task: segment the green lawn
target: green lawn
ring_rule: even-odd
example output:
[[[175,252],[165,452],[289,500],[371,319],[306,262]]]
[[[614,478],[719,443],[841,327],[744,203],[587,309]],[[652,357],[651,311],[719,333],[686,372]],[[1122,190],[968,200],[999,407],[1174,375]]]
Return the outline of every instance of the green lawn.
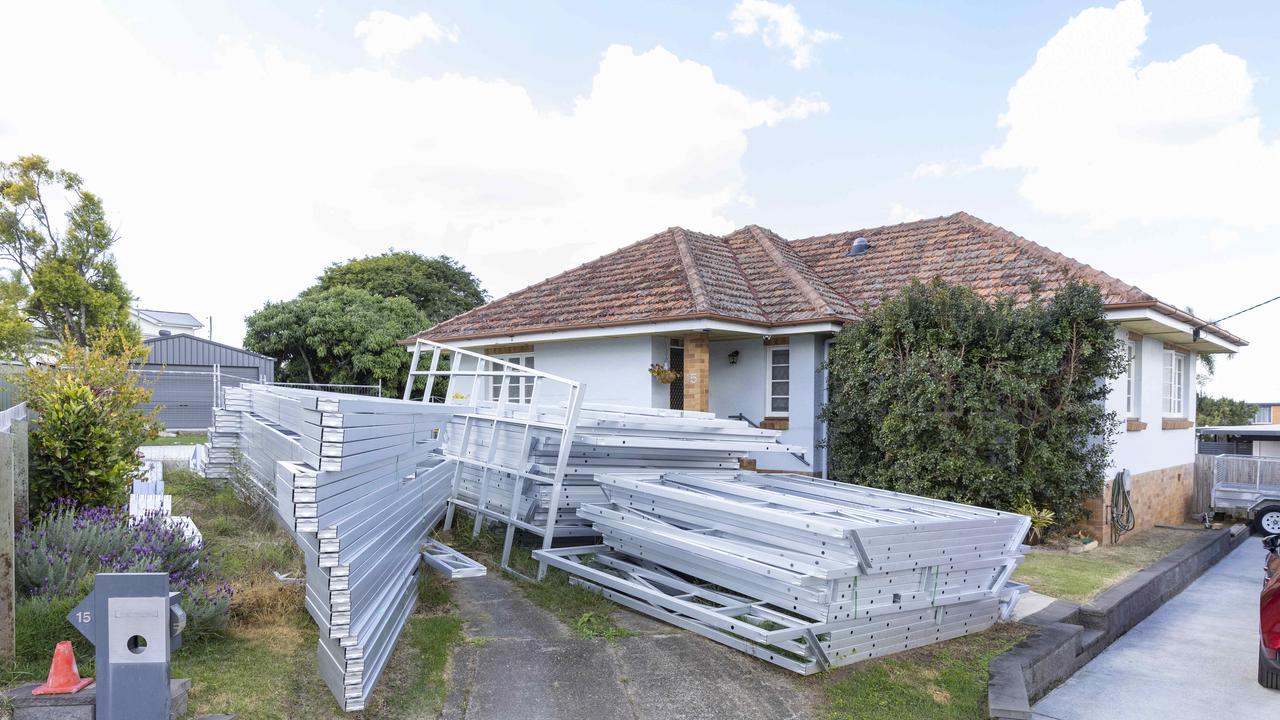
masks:
[[[1033,632],[1030,627],[1016,624],[1000,624],[980,634],[960,638],[864,663],[820,677],[826,699],[825,717],[829,720],[968,720],[986,717],[988,661],[1012,647]]]
[[[206,432],[192,432],[190,433],[177,433],[176,435],[167,437],[163,436],[159,437],[147,442],[146,445],[151,446],[197,445],[205,443],[209,440]]]
[[[1137,533],[1119,545],[1100,546],[1089,552],[1073,555],[1063,551],[1034,551],[1027,556],[1014,575],[1014,579],[1027,584],[1037,592],[1057,598],[1078,602],[1087,601],[1118,582],[1158,560],[1186,542],[1198,536],[1197,531],[1166,528],[1154,528]]]
[[[275,521],[239,500],[229,488],[216,488],[196,474],[183,470],[166,473],[166,488],[174,497],[174,513],[191,515],[210,546],[223,557],[221,570],[236,589],[230,627],[225,636],[187,643],[174,655],[173,676],[193,679],[190,703],[192,714],[235,713],[241,717],[287,720],[309,718],[435,718],[443,704],[445,689],[444,673],[450,649],[462,639],[461,623],[451,605],[448,584],[432,572],[424,572],[419,590],[420,606],[410,619],[365,711],[354,715],[341,711],[316,671],[317,628],[302,604],[302,588],[280,584],[272,573],[277,570],[302,577],[302,558],[292,539],[276,528]]]

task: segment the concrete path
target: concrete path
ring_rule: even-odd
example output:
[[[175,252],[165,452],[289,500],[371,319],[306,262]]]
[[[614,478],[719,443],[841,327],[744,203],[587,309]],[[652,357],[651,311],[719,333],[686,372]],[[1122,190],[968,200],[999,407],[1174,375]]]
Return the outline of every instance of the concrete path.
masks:
[[[1034,717],[1041,720],[1175,720],[1186,718],[1280,718],[1280,691],[1263,689],[1256,681],[1259,628],[1258,606],[1264,555],[1259,538],[1251,538],[1103,652],[1034,707]]]
[[[454,583],[453,595],[463,617],[467,639],[453,655],[443,720],[703,720],[710,718],[777,720],[816,718],[819,699],[815,684],[713,642],[620,608],[614,617],[636,635],[613,641],[580,639],[553,616],[525,599],[517,588],[504,578],[493,575]]]

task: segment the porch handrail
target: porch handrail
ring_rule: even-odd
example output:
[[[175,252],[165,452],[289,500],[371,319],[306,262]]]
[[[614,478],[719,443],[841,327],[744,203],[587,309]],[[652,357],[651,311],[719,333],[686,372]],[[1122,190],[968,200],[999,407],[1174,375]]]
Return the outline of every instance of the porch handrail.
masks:
[[[742,420],[754,428],[760,428],[760,426],[755,422],[741,413],[728,416],[728,419]],[[812,465],[808,460],[807,461],[802,453],[791,453],[791,455],[808,467],[812,467]]]

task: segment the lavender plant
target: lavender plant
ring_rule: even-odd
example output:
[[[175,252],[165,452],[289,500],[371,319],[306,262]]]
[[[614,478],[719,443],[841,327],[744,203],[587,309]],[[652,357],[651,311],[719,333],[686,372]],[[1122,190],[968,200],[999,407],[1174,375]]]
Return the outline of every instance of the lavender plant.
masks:
[[[142,518],[132,518],[123,508],[107,506],[84,508],[63,500],[20,530],[15,542],[15,580],[19,595],[30,598],[80,598],[91,589],[94,574],[100,572],[168,572],[171,590],[183,593],[183,604],[189,615],[189,626],[203,630],[218,630],[225,626],[232,588],[214,582],[215,559],[203,545],[188,538],[161,515],[149,514]]]

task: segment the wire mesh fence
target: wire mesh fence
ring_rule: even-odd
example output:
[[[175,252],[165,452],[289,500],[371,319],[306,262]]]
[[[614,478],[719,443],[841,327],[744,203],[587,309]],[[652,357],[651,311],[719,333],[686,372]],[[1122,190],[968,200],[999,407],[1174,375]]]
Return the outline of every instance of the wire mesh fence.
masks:
[[[215,371],[198,371],[140,368],[132,370],[152,393],[151,401],[143,406],[147,411],[158,409],[158,418],[166,430],[191,430],[206,429],[213,425],[213,409],[223,407],[225,389],[237,388],[246,383],[255,383],[369,396],[381,396],[381,385],[367,385],[320,383],[286,383],[266,382],[255,368],[224,368],[214,365]]]

